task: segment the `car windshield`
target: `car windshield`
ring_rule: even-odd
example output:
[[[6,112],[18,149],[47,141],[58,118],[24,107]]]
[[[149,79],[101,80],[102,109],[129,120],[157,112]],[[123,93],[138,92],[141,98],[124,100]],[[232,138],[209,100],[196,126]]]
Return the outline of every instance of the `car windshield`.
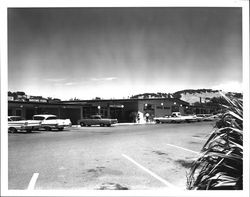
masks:
[[[33,120],[44,120],[44,117],[40,116],[35,116],[34,115]]]
[[[49,117],[45,120],[53,120],[58,118],[54,116],[53,117]]]
[[[23,119],[20,117],[10,117],[9,119],[12,121],[19,121]]]
[[[91,116],[92,119],[101,119],[101,116]]]

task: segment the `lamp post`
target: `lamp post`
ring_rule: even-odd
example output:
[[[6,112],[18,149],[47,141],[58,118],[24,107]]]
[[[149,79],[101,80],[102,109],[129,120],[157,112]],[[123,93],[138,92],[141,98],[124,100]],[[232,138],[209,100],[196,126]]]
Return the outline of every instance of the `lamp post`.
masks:
[[[148,104],[146,102],[144,105],[144,113],[146,109],[147,111],[148,109]]]
[[[96,107],[98,108],[98,115],[100,115],[100,112],[101,106]]]

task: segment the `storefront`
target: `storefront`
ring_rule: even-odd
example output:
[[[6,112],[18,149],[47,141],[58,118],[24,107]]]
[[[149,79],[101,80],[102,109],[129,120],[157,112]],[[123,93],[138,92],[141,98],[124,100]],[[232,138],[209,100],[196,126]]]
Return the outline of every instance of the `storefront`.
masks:
[[[146,116],[149,121],[152,121],[154,117],[169,115],[173,112],[178,111],[182,113],[180,114],[185,114],[189,104],[185,102],[178,99],[168,98],[162,98],[160,99],[126,99],[104,100],[94,100],[72,101],[63,101],[56,103],[33,102],[13,101],[8,101],[8,116],[12,115],[21,116],[26,119],[32,119],[33,115],[38,114],[52,114],[56,115],[60,118],[64,119],[69,118],[73,124],[77,124],[77,121],[82,118],[87,117],[91,115],[99,114],[105,117],[110,118],[114,118],[118,119],[118,122],[137,122],[139,118],[141,123],[142,122],[146,121]]]
[[[77,104],[83,104],[82,116],[87,117],[94,114],[99,114],[104,117],[111,118],[117,118],[119,122],[134,122],[138,121],[138,117],[140,119],[140,123],[146,121],[146,115],[149,115],[148,120],[152,121],[154,117],[170,115],[174,112],[181,112],[181,114],[186,114],[186,110],[190,104],[179,99],[169,98],[152,98],[150,99],[126,99],[104,100],[95,100],[73,101],[64,101],[64,103]]]
[[[77,122],[81,117],[81,113],[82,107],[78,105],[55,103],[51,104],[51,103],[31,102],[12,101],[8,101],[8,115],[11,116],[20,116],[25,119],[32,119],[33,115],[40,114],[51,114],[56,115],[60,118],[65,119],[69,118],[71,120],[72,124],[76,124]]]
[[[156,117],[168,116],[172,114],[172,112],[181,112],[182,115],[186,114],[186,110],[189,105],[188,103],[178,99],[170,98],[166,98],[162,99],[139,99],[138,102],[138,112],[140,115],[140,120],[142,121],[146,121],[148,118],[148,121],[153,121],[153,118]]]

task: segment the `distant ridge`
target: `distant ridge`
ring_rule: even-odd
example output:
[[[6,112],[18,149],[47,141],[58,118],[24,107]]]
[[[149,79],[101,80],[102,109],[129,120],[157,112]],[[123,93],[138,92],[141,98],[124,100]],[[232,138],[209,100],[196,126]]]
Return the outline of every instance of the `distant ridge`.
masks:
[[[148,98],[177,98],[187,102],[191,104],[193,104],[197,102],[205,103],[210,101],[212,98],[216,98],[221,97],[221,92],[220,90],[204,89],[187,89],[179,91],[178,91],[174,93],[160,93],[162,92],[154,93],[146,93],[135,95],[129,98],[147,99]],[[228,94],[239,97],[242,97],[242,94],[240,93],[224,92],[224,94]]]
[[[190,89],[186,90],[184,90],[175,92],[173,95],[173,97],[178,98],[191,104],[198,102],[200,102],[204,103],[209,102],[212,98],[217,97],[221,97],[220,91],[219,90],[205,89],[198,89],[196,90]]]

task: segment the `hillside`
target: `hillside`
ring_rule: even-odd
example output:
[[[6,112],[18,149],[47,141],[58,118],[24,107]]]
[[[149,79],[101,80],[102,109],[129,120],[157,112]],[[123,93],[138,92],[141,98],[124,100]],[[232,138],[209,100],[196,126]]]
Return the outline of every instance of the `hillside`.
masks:
[[[187,102],[191,104],[198,102],[200,102],[204,103],[210,101],[211,98],[216,97],[221,97],[221,95],[219,91],[209,91],[203,90],[205,91],[199,91],[187,92],[183,92],[179,94],[180,96],[179,98],[182,100]]]
[[[176,92],[173,95],[174,98],[178,98],[191,104],[198,102],[200,102],[204,103],[209,102],[212,98],[216,98],[221,97],[221,94],[219,90],[205,89],[192,90],[194,89],[190,90],[184,90]],[[223,92],[225,95],[230,96],[237,98],[241,98],[244,96],[240,93],[228,92]]]
[[[147,93],[135,95],[130,98],[134,98],[141,99],[143,98],[145,99],[148,98],[177,98],[187,102],[191,104],[198,102],[203,102],[201,103],[209,102],[211,98],[216,97],[221,97],[220,91],[219,90],[205,89],[195,89],[197,90],[191,89],[186,89],[188,90],[184,90],[178,91],[172,94],[166,93],[159,93],[161,92],[155,93]],[[243,97],[242,96],[242,94],[236,93],[226,93],[224,94],[229,94],[239,98]]]

